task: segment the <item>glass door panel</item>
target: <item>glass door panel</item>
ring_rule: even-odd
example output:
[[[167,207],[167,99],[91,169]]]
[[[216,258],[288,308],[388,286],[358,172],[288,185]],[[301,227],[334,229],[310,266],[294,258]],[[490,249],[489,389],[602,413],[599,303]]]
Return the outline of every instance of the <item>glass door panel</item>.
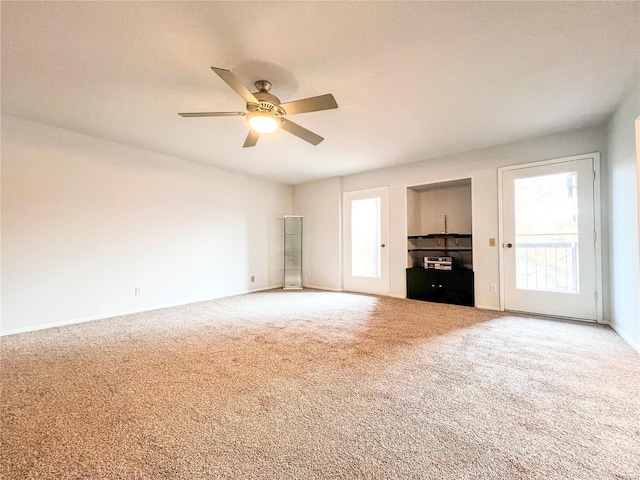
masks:
[[[380,198],[370,198],[368,199],[353,200],[351,204],[351,250],[352,254],[351,271],[354,276],[380,278],[380,263],[379,246],[381,242],[380,237]]]
[[[525,289],[579,293],[578,209],[577,186],[577,172],[571,171],[557,174],[526,178],[516,179],[514,184],[515,212],[516,285],[518,289]]]

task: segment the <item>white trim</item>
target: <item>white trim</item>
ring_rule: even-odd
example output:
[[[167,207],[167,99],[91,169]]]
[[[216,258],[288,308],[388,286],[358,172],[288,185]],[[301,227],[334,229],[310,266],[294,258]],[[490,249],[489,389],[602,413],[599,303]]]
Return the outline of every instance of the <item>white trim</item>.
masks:
[[[604,323],[603,308],[603,285],[601,227],[601,195],[600,172],[600,152],[592,152],[583,154],[520,164],[502,167],[498,167],[498,236],[499,258],[499,279],[500,283],[499,296],[500,311],[504,311],[504,251],[502,247],[504,239],[503,230],[503,172],[508,171],[540,166],[567,162],[591,158],[595,175],[593,187],[594,201],[594,228],[596,232],[595,251],[595,281],[598,298],[596,305],[596,323]]]
[[[339,282],[340,287],[338,291],[344,291],[344,273],[343,258],[344,242],[343,238],[344,234],[343,221],[343,199],[344,195],[343,186],[343,177],[340,177],[340,192],[338,202],[339,202],[338,209],[338,266],[339,274],[338,272]]]
[[[600,154],[599,152],[589,152],[589,153],[557,158],[519,164],[501,167],[498,167],[498,171],[502,171],[524,169],[536,166],[540,166],[553,164],[569,162],[579,160],[587,158],[599,158]]]
[[[112,313],[101,316],[86,317],[82,318],[38,325],[29,327],[21,328],[0,332],[0,337],[17,334],[48,329],[83,323],[141,313],[203,302],[240,295],[275,289],[284,287],[282,284],[275,286],[271,286],[228,295],[207,298],[181,303],[169,304],[161,305],[150,308]]]
[[[386,295],[389,297],[401,299],[407,299],[406,295],[394,294],[388,294],[390,295]]]
[[[303,288],[309,288],[314,289],[331,291],[336,292],[340,292],[344,291],[340,288],[322,286],[306,284],[305,285],[304,283]]]
[[[406,297],[406,274],[407,276],[406,270],[411,267],[409,265],[408,240],[408,234],[409,236],[408,227],[408,192],[409,186],[404,186],[404,228],[405,236],[407,239],[405,243],[404,250],[406,250],[405,259],[405,299]]]
[[[476,307],[475,308],[483,310],[498,311],[504,311],[500,308],[494,307],[494,306],[476,305]]]
[[[608,325],[627,343],[638,353],[640,354],[640,344],[637,343],[622,331],[616,327],[616,325],[610,322]]]
[[[271,286],[249,290],[245,292],[226,296],[222,297],[216,297],[219,298],[226,298],[232,296],[243,295],[245,294],[258,292],[282,288],[284,287],[284,284],[278,284],[280,285]],[[188,302],[191,303],[193,302]]]
[[[47,329],[83,323],[126,315],[144,312],[146,310],[138,310],[120,314],[109,315],[105,317],[90,317],[72,320],[43,324],[31,327],[22,328],[0,332],[0,337],[17,334],[25,333]],[[167,307],[158,307],[162,309]]]
[[[505,314],[514,314],[522,316],[526,316],[535,319],[547,319],[556,320],[571,321],[585,323],[595,324],[599,323],[594,320],[572,317],[557,315],[544,314],[540,313],[514,310],[504,310]]]
[[[504,219],[503,218],[503,170],[500,166],[497,171],[498,175],[497,183],[498,195],[498,238],[497,245],[499,252],[499,287],[498,291],[499,295],[499,310],[504,312],[504,298],[505,294],[504,290],[504,267],[503,228]]]
[[[596,289],[598,297],[596,305],[596,323],[604,323],[603,303],[602,245],[601,236],[602,238],[601,219],[601,184],[600,153],[594,151],[593,156],[593,166],[595,174],[594,183],[594,227],[596,234],[596,238],[594,246],[595,251],[596,285]]]
[[[473,293],[473,306],[476,306],[476,292],[479,291],[479,285],[475,284],[479,282],[478,276],[475,273],[475,260],[478,254],[476,247],[478,245],[477,240],[474,233],[475,231],[475,223],[474,200],[474,180],[473,176],[469,177],[470,183],[471,216],[471,263],[473,275],[474,288]]]

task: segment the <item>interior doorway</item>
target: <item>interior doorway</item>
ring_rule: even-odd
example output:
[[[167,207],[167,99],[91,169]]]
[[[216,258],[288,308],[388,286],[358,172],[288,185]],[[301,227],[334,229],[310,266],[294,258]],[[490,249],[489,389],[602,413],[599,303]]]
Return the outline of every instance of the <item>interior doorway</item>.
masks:
[[[502,280],[501,305],[506,310],[573,318],[589,321],[596,321],[602,318],[600,269],[599,236],[599,154],[587,155],[521,165],[499,169],[499,181],[501,189],[501,246]]]

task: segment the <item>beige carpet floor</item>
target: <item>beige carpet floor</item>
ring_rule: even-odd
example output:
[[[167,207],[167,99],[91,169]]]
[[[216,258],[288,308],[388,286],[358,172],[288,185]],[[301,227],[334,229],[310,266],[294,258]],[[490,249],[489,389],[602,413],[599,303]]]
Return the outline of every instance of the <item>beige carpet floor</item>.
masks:
[[[640,356],[606,326],[509,316],[471,308],[373,296],[316,291],[291,292],[269,291],[1,338],[1,476],[5,479],[212,479],[217,478],[284,479],[342,478],[391,479],[425,478],[442,479],[640,479]]]

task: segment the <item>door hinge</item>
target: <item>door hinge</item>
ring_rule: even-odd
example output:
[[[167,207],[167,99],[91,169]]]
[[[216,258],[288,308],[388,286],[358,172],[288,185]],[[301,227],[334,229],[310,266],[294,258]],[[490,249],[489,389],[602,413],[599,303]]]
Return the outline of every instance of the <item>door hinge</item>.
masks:
[[[595,230],[593,233],[593,238],[594,242],[597,242],[597,233]]]
[[[595,170],[593,170],[593,176],[594,182],[597,178],[597,174]]]
[[[596,292],[598,291],[594,292],[594,298],[596,305],[598,302],[598,292]]]

